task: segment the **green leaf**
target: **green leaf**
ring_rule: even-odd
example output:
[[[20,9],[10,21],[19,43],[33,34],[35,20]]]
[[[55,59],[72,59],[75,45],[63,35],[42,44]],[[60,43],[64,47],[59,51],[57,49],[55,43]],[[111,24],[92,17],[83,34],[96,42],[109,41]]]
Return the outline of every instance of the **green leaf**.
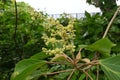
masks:
[[[47,73],[48,73],[48,71],[49,69],[47,64],[44,65],[38,69],[33,72],[32,74],[27,77],[27,80],[38,80],[38,78],[39,78],[43,75]]]
[[[107,76],[109,80],[120,80],[120,55],[112,57],[106,59],[100,60],[99,59],[99,64],[100,64],[102,69]]]
[[[66,61],[66,60],[65,56],[61,54],[56,54],[58,55],[54,55],[56,56],[52,58],[51,61]]]
[[[76,70],[71,77],[70,80],[77,80],[77,79],[79,75],[79,71]]]
[[[89,14],[86,10],[85,12],[85,15],[87,18],[91,18],[90,12]]]
[[[86,76],[86,74],[84,72],[79,78],[79,80],[84,80]]]
[[[10,80],[26,80],[26,78],[30,75],[37,69],[41,67],[45,64],[45,61],[38,60],[26,59],[24,60],[23,60],[17,63],[13,74],[12,75]]]
[[[36,54],[31,57],[30,59],[35,59],[42,60],[50,56],[50,55],[45,54],[47,53],[40,52]]]
[[[26,80],[37,80],[37,78],[39,78],[43,72],[41,70],[37,70],[35,71],[30,75],[28,76]]]
[[[91,45],[87,46],[86,49],[92,51],[97,51],[101,53],[99,54],[101,54],[105,57],[109,57],[110,56],[111,48],[116,45],[114,44],[107,38],[102,38],[104,39],[101,39],[97,41]]]
[[[88,46],[89,45],[78,45],[79,48],[84,48]]]
[[[62,80],[66,80],[64,79],[72,72],[65,72],[63,73],[59,73],[59,74],[54,76],[55,79],[60,80],[58,79]]]
[[[60,65],[56,65],[56,66],[51,67],[49,71],[50,72],[58,71],[61,66]]]

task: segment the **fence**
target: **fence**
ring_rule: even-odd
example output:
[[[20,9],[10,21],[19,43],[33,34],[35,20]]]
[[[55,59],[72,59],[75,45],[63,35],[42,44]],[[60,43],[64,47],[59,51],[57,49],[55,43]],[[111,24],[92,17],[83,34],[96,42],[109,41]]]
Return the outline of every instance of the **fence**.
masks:
[[[71,16],[78,19],[83,18],[85,17],[85,13],[71,13],[68,15],[72,15]],[[58,18],[62,15],[60,14],[50,14],[48,15],[56,19],[57,18]],[[89,14],[93,15],[97,13],[101,13],[99,12],[94,12]]]

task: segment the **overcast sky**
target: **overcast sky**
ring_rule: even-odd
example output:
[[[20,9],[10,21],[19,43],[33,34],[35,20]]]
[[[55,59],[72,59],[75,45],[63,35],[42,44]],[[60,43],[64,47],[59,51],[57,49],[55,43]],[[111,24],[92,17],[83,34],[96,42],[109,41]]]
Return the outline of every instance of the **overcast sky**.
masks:
[[[86,3],[86,0],[15,0],[18,1],[23,1],[29,4],[36,9],[40,9],[39,10],[47,12],[49,14],[60,14],[65,12],[66,13],[84,13],[85,11],[85,10],[89,12],[100,12],[100,9],[99,8],[95,8],[95,7]],[[120,4],[120,0],[118,2],[118,4]]]

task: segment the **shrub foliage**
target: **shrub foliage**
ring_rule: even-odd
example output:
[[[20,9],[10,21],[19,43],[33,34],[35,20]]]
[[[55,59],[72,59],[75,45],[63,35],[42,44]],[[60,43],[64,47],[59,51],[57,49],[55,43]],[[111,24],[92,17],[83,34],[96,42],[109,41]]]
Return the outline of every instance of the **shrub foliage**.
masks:
[[[119,80],[120,78],[120,61],[119,63],[120,58],[119,51],[120,53],[120,48],[119,41],[120,43],[119,33],[120,29],[119,26],[120,22],[119,15],[115,18],[111,27],[109,30],[109,32],[106,32],[106,26],[109,24],[109,20],[103,15],[96,13],[98,14],[91,15],[87,12],[85,12],[85,18],[77,19],[74,18],[69,15],[65,14],[63,14],[60,18],[56,19],[54,19],[46,14],[42,12],[38,12],[36,11],[28,5],[24,3],[17,3],[17,19],[16,16],[14,6],[13,4],[4,4],[1,0],[0,5],[0,42],[0,79],[3,80],[114,80]],[[105,32],[108,34],[103,38]],[[16,23],[17,20],[17,24]],[[17,29],[16,28],[17,25]]]

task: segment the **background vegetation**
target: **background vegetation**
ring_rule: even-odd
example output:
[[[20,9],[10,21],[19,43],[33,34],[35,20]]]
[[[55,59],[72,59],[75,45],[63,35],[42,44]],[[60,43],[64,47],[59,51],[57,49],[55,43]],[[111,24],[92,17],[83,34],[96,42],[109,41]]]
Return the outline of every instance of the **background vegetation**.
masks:
[[[89,79],[98,80],[97,73],[96,71],[98,67],[97,66],[98,62],[94,62],[95,66],[88,68],[89,70],[85,69],[85,73],[83,70],[76,70],[74,71],[75,66],[71,65],[71,62],[65,62],[65,64],[56,64],[56,62],[60,62],[69,59],[65,59],[67,54],[67,58],[72,58],[72,55],[70,54],[70,50],[74,49],[74,55],[77,56],[78,54],[78,62],[74,65],[80,65],[77,63],[88,64],[95,60],[99,60],[99,63],[101,66],[99,70],[99,80],[118,80],[120,79],[119,74],[120,76],[119,69],[120,65],[119,65],[120,41],[120,36],[119,38],[120,32],[120,18],[119,14],[118,14],[113,23],[105,39],[102,39],[103,36],[107,26],[117,8],[118,8],[116,4],[116,0],[113,0],[109,2],[105,0],[87,0],[88,3],[100,8],[103,14],[98,14],[98,13],[92,16],[87,12],[85,12],[85,18],[79,19],[75,19],[68,15],[64,14],[59,18],[55,20],[51,18],[46,14],[42,12],[38,12],[36,11],[31,7],[29,5],[22,2],[17,3],[17,16],[16,18],[15,2],[7,1],[3,1],[1,0],[0,3],[0,80],[10,80],[10,76],[11,76],[11,80],[41,80],[39,79],[48,80],[82,80]],[[69,39],[67,39],[68,41],[67,45],[72,43],[71,40],[73,41],[75,48],[74,47],[67,49],[69,50],[64,49],[64,55],[59,55],[56,59],[56,55],[51,55],[45,54],[42,49],[43,47],[49,49],[53,50],[57,47],[57,48],[61,48],[61,46],[59,46],[52,47],[52,44],[48,45],[45,44],[45,38],[42,38],[43,34],[47,34],[49,41],[50,39],[49,38],[54,36],[51,36],[52,30],[60,30],[55,28],[60,25],[63,30],[71,25],[72,26],[71,30],[69,31],[64,33],[64,34],[73,33],[71,32],[70,31],[75,30],[74,34],[76,35]],[[86,65],[82,67],[79,67],[83,69],[89,66],[90,65]],[[61,40],[61,36],[58,36],[54,38]],[[46,27],[49,28],[47,27],[52,26],[52,28],[46,29]],[[50,63],[51,59],[53,60],[53,63]],[[109,64],[114,63],[114,66]],[[59,71],[63,71],[64,73],[59,72]],[[116,73],[112,73],[113,70]],[[69,23],[72,21],[74,23]],[[19,67],[19,66],[23,66],[24,67]],[[72,59],[73,61],[74,63],[74,59]],[[108,71],[111,69],[112,71]],[[82,51],[79,50],[82,49]],[[67,37],[66,35],[65,38]],[[97,54],[97,59],[96,57]],[[110,58],[107,57],[109,56]],[[86,58],[88,59],[83,59]],[[30,73],[32,74],[27,74]]]

